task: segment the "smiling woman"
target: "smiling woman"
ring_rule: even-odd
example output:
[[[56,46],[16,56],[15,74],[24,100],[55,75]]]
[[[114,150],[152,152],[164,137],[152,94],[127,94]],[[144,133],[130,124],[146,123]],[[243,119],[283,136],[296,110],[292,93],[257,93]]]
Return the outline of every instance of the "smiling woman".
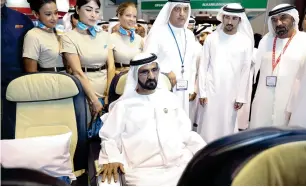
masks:
[[[26,72],[49,71],[65,71],[61,55],[59,53],[59,45],[60,39],[58,35],[59,34],[55,29],[57,24],[58,18],[58,11],[57,6],[55,0],[27,0],[29,3],[34,15],[38,19],[38,23],[36,28],[34,28],[27,33],[24,40],[23,53],[23,59]]]
[[[136,29],[137,25],[136,21],[137,17],[137,9],[135,4],[131,2],[124,2],[119,5],[116,11],[117,15],[119,19],[119,24],[115,31],[111,34],[109,46],[109,52],[108,61],[113,62],[115,65],[117,74],[128,69],[130,65],[130,60],[135,56],[141,52],[143,47],[143,40],[141,36],[136,33]]]

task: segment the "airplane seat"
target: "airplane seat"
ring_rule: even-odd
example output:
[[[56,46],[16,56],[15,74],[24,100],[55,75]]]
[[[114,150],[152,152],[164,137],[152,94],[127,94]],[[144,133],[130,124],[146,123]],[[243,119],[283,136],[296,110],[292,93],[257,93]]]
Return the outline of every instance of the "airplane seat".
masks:
[[[123,82],[122,80],[126,80],[126,76],[128,72],[128,70],[126,71],[122,71],[114,76],[114,77],[111,82],[109,90],[108,99],[109,104],[116,100],[122,95],[123,91],[120,90],[124,89],[125,81],[122,83]],[[119,80],[121,80],[120,83],[118,87]]]
[[[302,151],[300,146],[300,152],[305,152],[306,129],[301,127],[264,127],[245,131],[232,135],[224,137],[212,142],[196,153],[185,169],[178,183],[178,186],[229,186],[233,184],[239,184],[250,185],[247,183],[243,183],[240,181],[246,181],[251,180],[252,175],[245,175],[255,171],[254,167],[261,167],[265,168],[264,162],[260,163],[256,157],[260,157],[260,153],[266,155],[265,151],[269,151],[269,149],[274,148],[278,146],[284,146],[291,143],[297,143],[301,146],[304,146],[304,150]],[[305,154],[303,155],[296,155],[296,159],[300,162],[304,159],[305,161]],[[289,149],[287,150],[283,148],[281,152],[291,154]],[[254,158],[258,162],[249,163]],[[247,179],[241,180],[242,177],[251,178]],[[259,176],[266,175],[262,173],[257,175]],[[254,166],[250,171],[250,165]],[[249,170],[245,171],[245,166]],[[269,173],[270,175],[274,175],[274,173]],[[258,172],[261,169],[257,169]]]
[[[100,173],[100,171],[102,168],[100,167],[98,162],[100,150],[101,150],[101,141],[91,141],[89,147],[90,151],[89,166],[89,175],[90,185],[93,186],[126,186],[125,175],[118,171],[119,177],[119,179],[117,183],[114,182],[112,178],[112,180],[111,184],[109,184],[106,182],[102,183],[101,180],[102,180],[101,175],[97,176],[97,173]]]
[[[306,139],[303,141],[293,142],[279,145],[268,149],[262,152],[251,159],[240,169],[233,179],[232,186],[306,186]]]
[[[14,106],[7,109],[11,111],[7,115],[2,118],[7,118],[4,125],[10,130],[10,139],[18,139],[34,137],[53,136],[71,132],[70,147],[69,151],[73,174],[76,176],[77,180],[71,183],[77,185],[88,185],[88,176],[87,174],[88,162],[87,127],[85,94],[83,90],[80,82],[77,78],[65,73],[43,72],[45,73],[33,73],[22,76],[12,81],[7,88],[6,99]]]

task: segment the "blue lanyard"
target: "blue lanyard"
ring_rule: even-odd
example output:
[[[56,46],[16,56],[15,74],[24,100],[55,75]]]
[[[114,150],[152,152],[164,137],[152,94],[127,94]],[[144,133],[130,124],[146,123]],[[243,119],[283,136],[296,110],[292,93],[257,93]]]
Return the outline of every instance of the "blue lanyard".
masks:
[[[184,59],[182,56],[178,43],[173,31],[169,23],[168,22],[168,26],[176,43],[177,47],[180,57],[182,65],[182,75],[184,72],[184,61],[186,53],[186,48],[187,44],[186,39],[186,33],[184,29],[185,39],[185,46]]]

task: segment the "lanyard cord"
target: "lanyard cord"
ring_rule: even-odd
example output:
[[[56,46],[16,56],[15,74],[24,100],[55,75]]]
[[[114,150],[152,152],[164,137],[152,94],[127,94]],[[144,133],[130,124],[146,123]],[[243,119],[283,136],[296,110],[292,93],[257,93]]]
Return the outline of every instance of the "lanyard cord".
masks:
[[[185,42],[185,47],[184,56],[183,58],[177,41],[177,40],[171,27],[169,23],[168,22],[168,26],[176,43],[179,54],[181,60],[182,66],[182,70],[181,72],[183,75],[184,71],[184,63],[186,52],[187,42],[185,29],[184,28]]]
[[[273,47],[272,60],[272,71],[274,71],[275,67],[279,64],[282,54],[284,54],[290,43],[294,36],[295,36],[296,32],[289,38],[289,39],[284,47],[276,61],[275,60],[276,47],[277,35],[274,39]]]

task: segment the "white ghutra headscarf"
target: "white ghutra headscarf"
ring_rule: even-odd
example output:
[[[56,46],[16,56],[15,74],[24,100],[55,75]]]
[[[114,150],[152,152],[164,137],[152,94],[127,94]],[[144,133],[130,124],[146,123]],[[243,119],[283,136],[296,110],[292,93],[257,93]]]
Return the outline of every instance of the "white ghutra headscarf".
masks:
[[[140,26],[144,27],[145,31],[145,36],[147,36],[148,30],[148,22],[146,22],[146,21],[142,19],[138,19],[137,22],[137,24],[142,25]]]
[[[293,17],[295,21],[294,23],[294,27],[297,32],[298,30],[299,18],[299,14],[295,7],[289,4],[280,4],[273,8],[269,13],[268,23],[269,35],[275,37],[276,35],[275,31],[273,27],[271,18],[280,14],[288,14]]]
[[[155,62],[158,64],[158,60],[156,55],[151,53],[139,53],[131,60],[130,64],[130,68],[127,76],[126,83],[125,85],[123,94],[120,97],[120,98],[110,104],[109,108],[109,112],[110,112],[115,104],[119,101],[127,98],[134,94],[136,89],[137,89],[138,83],[138,70],[143,66],[148,65]],[[164,89],[164,87],[162,85],[162,80],[158,79],[161,77],[159,72],[158,76],[157,85],[156,89]]]
[[[109,24],[108,31],[111,35],[112,31],[112,28],[118,24],[119,22],[119,18],[118,17],[114,17],[110,19],[109,20]]]
[[[187,19],[185,23],[184,28],[185,30],[188,26],[189,22],[189,20],[191,13],[190,1],[186,0],[170,0],[165,4],[159,13],[148,35],[149,37],[150,35],[150,33],[154,33],[159,31],[160,27],[168,24],[171,13],[174,7],[178,5],[188,5],[189,9],[188,16],[187,14]]]
[[[238,3],[231,3],[222,7],[219,12],[217,16],[217,20],[221,22],[220,26],[219,24],[216,30],[217,31],[223,30],[224,26],[222,22],[223,22],[223,16],[226,15],[232,16],[236,16],[241,18],[241,21],[238,26],[238,32],[239,32],[246,35],[251,40],[252,44],[252,49],[254,45],[254,36],[252,27],[245,13],[245,9]]]
[[[207,33],[211,34],[213,31],[213,27],[212,25],[208,23],[204,23],[204,24],[198,26],[198,28],[195,33],[195,36],[198,36],[202,34],[200,33]]]

